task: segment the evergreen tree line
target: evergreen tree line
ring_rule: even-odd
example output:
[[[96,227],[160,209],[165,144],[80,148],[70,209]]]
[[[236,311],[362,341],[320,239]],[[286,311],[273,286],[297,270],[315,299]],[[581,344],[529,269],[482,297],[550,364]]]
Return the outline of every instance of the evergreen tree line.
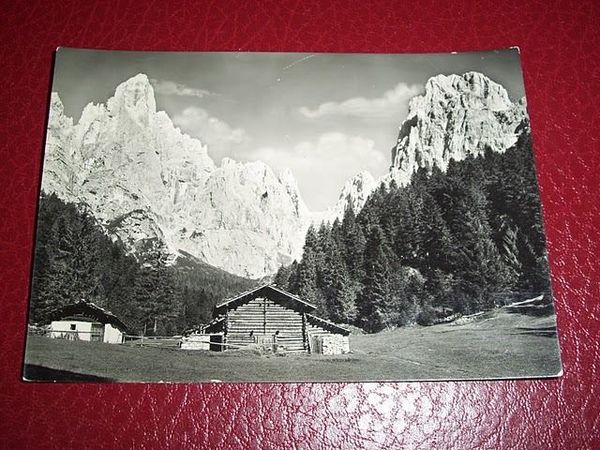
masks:
[[[225,297],[250,286],[252,281],[237,277],[209,266],[204,266],[190,259],[181,264],[169,265],[164,245],[155,240],[147,240],[137,257],[127,253],[122,244],[108,237],[92,215],[86,212],[82,206],[64,202],[55,195],[42,193],[40,200],[30,308],[30,322],[41,324],[48,323],[52,310],[82,300],[94,303],[111,311],[127,324],[134,333],[170,335],[211,320],[213,306]]]
[[[530,135],[524,131],[515,145],[504,153],[488,150],[481,156],[468,158],[460,162],[451,161],[445,173],[434,167],[432,171],[418,170],[407,187],[399,187],[392,181],[387,187],[383,184],[371,195],[358,216],[349,208],[342,219],[308,230],[301,261],[280,269],[275,278],[275,283],[316,305],[319,314],[337,323],[353,324],[372,332],[416,322],[426,324],[454,313],[471,313],[486,310],[508,302],[550,291],[545,243]]]

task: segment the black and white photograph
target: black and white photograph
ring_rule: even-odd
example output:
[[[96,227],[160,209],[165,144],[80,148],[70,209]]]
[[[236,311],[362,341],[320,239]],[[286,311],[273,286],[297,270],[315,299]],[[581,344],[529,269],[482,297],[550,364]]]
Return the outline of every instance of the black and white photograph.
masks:
[[[60,48],[55,53],[39,199],[23,379],[30,381],[93,382],[269,382],[477,380],[555,377],[562,374],[551,283],[531,129],[518,49],[438,54],[395,54],[127,52]]]

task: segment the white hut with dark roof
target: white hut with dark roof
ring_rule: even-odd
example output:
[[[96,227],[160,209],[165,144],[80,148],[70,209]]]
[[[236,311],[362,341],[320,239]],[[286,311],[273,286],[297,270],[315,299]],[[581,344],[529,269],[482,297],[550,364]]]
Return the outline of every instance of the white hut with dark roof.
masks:
[[[127,332],[128,328],[122,321],[109,311],[92,303],[83,301],[81,301],[64,306],[53,311],[50,316],[51,323],[49,329],[49,334],[51,338],[59,338],[72,340],[91,341],[118,344],[122,343],[124,336]]]

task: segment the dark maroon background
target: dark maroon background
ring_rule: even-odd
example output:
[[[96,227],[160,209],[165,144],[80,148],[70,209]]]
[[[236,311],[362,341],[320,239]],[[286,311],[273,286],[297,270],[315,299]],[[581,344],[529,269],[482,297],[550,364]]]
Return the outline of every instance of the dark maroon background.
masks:
[[[0,65],[2,69],[0,107],[0,448],[85,448],[90,447],[179,448],[186,447],[243,448],[348,448],[352,447],[421,448],[600,448],[600,332],[599,255],[600,85],[600,1],[515,2],[506,0],[437,3],[432,1],[392,2],[213,1],[199,2],[137,1],[101,2],[66,0],[59,2],[5,1],[0,8]],[[565,375],[553,380],[463,383],[163,385],[27,384],[20,381],[33,231],[53,50],[58,46],[143,50],[226,50],[372,52],[438,52],[502,48],[520,46],[548,236]]]

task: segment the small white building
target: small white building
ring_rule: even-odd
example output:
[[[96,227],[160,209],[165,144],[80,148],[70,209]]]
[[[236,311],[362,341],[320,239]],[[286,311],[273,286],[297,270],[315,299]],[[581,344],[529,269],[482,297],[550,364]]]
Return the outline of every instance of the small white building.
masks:
[[[115,344],[119,344],[123,342],[124,336],[127,332],[127,326],[112,313],[92,303],[81,301],[76,303],[65,306],[54,311],[51,315],[51,321],[49,329],[49,337],[59,339],[101,342]]]

